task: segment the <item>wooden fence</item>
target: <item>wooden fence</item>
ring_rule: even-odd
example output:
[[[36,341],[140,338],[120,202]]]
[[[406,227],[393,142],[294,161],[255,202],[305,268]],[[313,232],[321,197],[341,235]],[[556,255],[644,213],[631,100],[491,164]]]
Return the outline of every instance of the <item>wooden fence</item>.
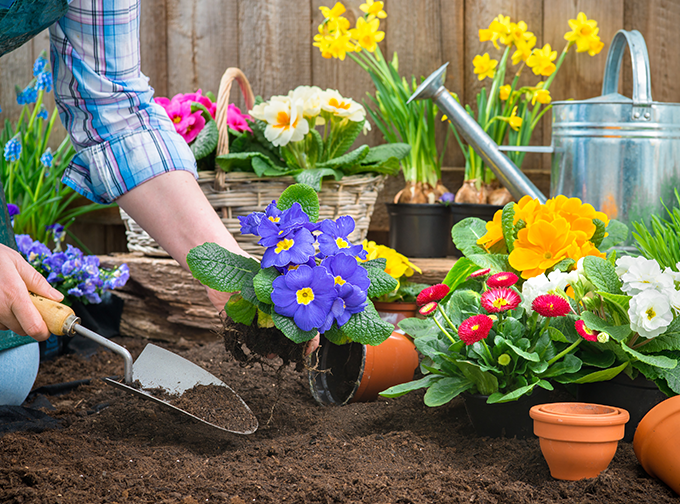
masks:
[[[501,55],[491,44],[479,42],[478,29],[487,27],[499,13],[510,16],[513,21],[524,20],[538,39],[538,46],[548,43],[559,53],[565,45],[564,34],[569,30],[568,21],[582,11],[598,22],[605,49],[598,55],[577,54],[572,49],[551,88],[553,99],[584,99],[600,95],[607,50],[613,35],[621,28],[639,30],[645,38],[650,56],[653,98],[661,102],[680,102],[680,0],[386,0],[385,6],[388,16],[381,24],[386,36],[380,47],[389,58],[397,51],[401,75],[426,76],[448,60],[447,87],[472,105],[480,88],[488,82],[480,82],[474,74],[472,58],[487,51],[493,58]],[[349,58],[344,61],[324,59],[311,42],[322,19],[319,6],[332,6],[333,0],[143,0],[141,27],[142,69],[160,97],[199,89],[217,91],[220,78],[225,69],[233,66],[241,68],[249,78],[255,93],[266,98],[274,94],[284,94],[297,85],[308,84],[337,89],[344,95],[360,100],[373,89],[369,77]],[[0,119],[17,117],[19,109],[15,103],[14,84],[25,85],[30,79],[32,62],[41,50],[49,45],[47,34],[42,35],[0,60]],[[525,162],[525,171],[545,193],[549,192],[549,156],[530,155]],[[452,140],[444,157],[446,169],[444,181],[454,191],[462,180],[462,155]],[[537,145],[550,144],[550,120],[547,116],[531,142]],[[387,218],[383,206],[379,203],[371,228],[378,234],[387,230]],[[630,96],[632,87],[627,55],[622,70],[621,92]],[[353,25],[363,0],[346,0],[347,16]],[[381,201],[388,201],[400,187],[401,181],[395,178],[387,184]],[[370,145],[382,141],[375,127],[366,140]],[[541,80],[526,70],[522,78],[529,84]],[[234,101],[243,105],[234,91]]]

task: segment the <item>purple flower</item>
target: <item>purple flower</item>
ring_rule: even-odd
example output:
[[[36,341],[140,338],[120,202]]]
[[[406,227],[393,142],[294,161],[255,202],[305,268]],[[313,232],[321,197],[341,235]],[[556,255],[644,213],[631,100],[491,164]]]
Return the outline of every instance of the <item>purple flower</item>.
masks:
[[[366,293],[370,285],[370,281],[366,269],[360,265],[354,257],[343,254],[334,256],[330,256],[323,260],[321,265],[327,268],[329,272],[333,277],[337,288],[347,284],[356,286],[365,293]]]
[[[48,111],[42,104],[37,114],[37,117],[44,120],[48,119]]]
[[[290,234],[297,232],[298,229],[305,228],[311,232],[315,231],[317,227],[315,224],[309,222],[309,218],[302,208],[300,204],[296,202],[291,207],[272,219],[262,219],[258,228],[258,233],[261,238],[258,243],[265,247],[270,247],[274,246],[283,238]]]
[[[446,192],[441,195],[441,196],[438,201],[443,204],[448,205],[449,205],[455,201],[455,195],[450,192]]]
[[[56,243],[60,243],[65,237],[65,230],[63,225],[57,223],[50,225],[46,226],[46,230],[52,232],[53,240]]]
[[[14,217],[19,214],[20,214],[20,210],[18,206],[10,203],[11,204],[7,204],[7,209],[10,220],[12,227],[14,224]]]
[[[335,319],[339,328],[348,321],[352,314],[363,312],[367,304],[367,297],[366,292],[355,285],[346,283],[340,286],[336,285],[338,296],[334,301],[330,311],[323,326],[319,328],[319,332],[323,333],[330,329]]]
[[[258,228],[263,218],[270,220],[273,224],[278,224],[282,215],[282,211],[277,208],[275,200],[271,202],[266,208],[264,213],[260,212],[254,212],[245,217],[241,216],[237,216],[241,225],[241,234],[251,234],[259,236]]]
[[[38,92],[33,83],[31,83],[22,91],[17,86],[17,103],[21,106],[34,103],[37,101]]]
[[[311,232],[305,228],[300,228],[295,232],[282,236],[274,245],[267,248],[263,256],[260,267],[265,268],[273,266],[283,267],[291,263],[300,264],[306,264],[315,253],[314,245],[315,239]],[[260,229],[261,229],[267,220],[263,219]]]
[[[130,276],[129,272],[129,268],[127,264],[122,264],[115,270],[111,273],[107,275],[108,277],[104,282],[103,289],[108,290],[116,289],[125,285]]]
[[[294,263],[289,263],[288,265],[281,267],[276,267],[277,270],[281,273],[285,273],[292,270],[299,268],[302,264]],[[308,261],[305,264],[313,268],[317,266],[316,260],[315,257],[310,257]]]
[[[25,256],[27,255],[29,249],[33,243],[32,239],[29,235],[25,234],[16,234],[15,239],[19,252]]]
[[[67,255],[63,252],[57,252],[59,253],[54,253],[43,261],[43,265],[48,272],[47,281],[53,284],[62,281],[63,277],[59,277],[62,273],[62,268],[63,264],[67,261]]]
[[[319,266],[312,268],[306,265],[302,265],[297,269],[289,272],[275,279],[273,283],[273,291],[271,296],[276,313],[288,317],[292,317],[295,323],[301,330],[306,331],[322,327],[326,322],[327,317],[337,296],[333,278],[326,268]]]
[[[354,231],[355,227],[354,219],[350,216],[341,216],[336,221],[328,220],[322,221],[319,226],[322,233],[318,238],[320,252],[324,255],[329,256],[340,254],[345,254],[366,259],[366,252],[362,245],[352,245],[348,239],[348,235]]]

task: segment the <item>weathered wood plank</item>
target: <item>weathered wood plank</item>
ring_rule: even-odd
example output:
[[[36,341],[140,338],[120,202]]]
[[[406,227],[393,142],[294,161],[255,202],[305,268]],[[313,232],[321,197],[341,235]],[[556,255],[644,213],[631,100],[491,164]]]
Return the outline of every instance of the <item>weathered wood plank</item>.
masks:
[[[140,26],[141,71],[149,77],[151,86],[155,89],[155,96],[164,97],[169,96],[168,81],[168,21],[166,0],[146,0],[141,3]]]

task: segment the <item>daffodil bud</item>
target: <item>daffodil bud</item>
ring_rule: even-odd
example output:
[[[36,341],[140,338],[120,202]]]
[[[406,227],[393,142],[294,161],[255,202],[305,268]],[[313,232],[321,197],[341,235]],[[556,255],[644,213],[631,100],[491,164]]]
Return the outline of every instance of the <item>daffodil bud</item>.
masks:
[[[502,366],[506,366],[510,364],[512,360],[509,354],[505,353],[501,355],[500,355],[498,359],[498,364]]]

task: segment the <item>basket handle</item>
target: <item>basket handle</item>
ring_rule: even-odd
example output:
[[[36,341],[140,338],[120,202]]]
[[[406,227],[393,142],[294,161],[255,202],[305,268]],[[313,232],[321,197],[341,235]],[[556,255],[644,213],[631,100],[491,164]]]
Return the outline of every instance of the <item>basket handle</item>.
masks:
[[[231,88],[234,80],[238,82],[242,93],[244,97],[247,110],[253,109],[254,103],[254,96],[249,82],[241,70],[235,67],[231,67],[226,70],[221,79],[216,106],[216,121],[218,126],[219,136],[218,144],[216,152],[217,155],[223,155],[229,152],[228,134],[227,115]]]

